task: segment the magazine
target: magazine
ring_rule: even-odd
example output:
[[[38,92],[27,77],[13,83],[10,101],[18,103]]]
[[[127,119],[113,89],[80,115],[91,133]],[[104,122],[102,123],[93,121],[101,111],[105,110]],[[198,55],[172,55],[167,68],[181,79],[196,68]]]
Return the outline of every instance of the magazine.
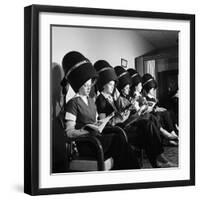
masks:
[[[148,101],[147,104],[146,109],[142,110],[141,115],[143,115],[147,113],[152,112],[152,111],[154,108],[156,104],[156,102]]]
[[[103,119],[97,121],[96,123],[92,124],[88,124],[84,126],[84,129],[90,131],[95,131],[101,133],[106,125],[109,121],[114,115],[114,113],[112,113],[112,114]]]

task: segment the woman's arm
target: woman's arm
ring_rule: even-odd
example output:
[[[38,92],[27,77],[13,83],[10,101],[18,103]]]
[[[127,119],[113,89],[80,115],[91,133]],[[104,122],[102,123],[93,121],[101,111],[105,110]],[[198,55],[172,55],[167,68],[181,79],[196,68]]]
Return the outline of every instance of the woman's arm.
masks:
[[[120,123],[122,123],[126,121],[129,117],[130,115],[130,111],[128,111],[124,113],[120,116],[117,114],[112,117],[109,122],[110,125],[114,126]],[[99,120],[106,118],[106,114],[104,113],[100,113],[99,116]]]
[[[68,137],[72,138],[84,135],[89,133],[89,132],[83,129],[75,129],[75,122],[73,121],[67,121],[66,123],[66,127],[65,131]]]

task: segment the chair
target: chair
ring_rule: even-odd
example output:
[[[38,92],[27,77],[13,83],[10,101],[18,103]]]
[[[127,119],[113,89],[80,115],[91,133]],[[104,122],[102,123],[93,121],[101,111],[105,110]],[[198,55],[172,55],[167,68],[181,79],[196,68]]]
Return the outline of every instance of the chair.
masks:
[[[68,138],[66,135],[66,146],[69,164],[68,166],[68,170],[73,171],[106,171],[111,170],[114,165],[114,161],[112,157],[106,158],[105,159],[104,154],[102,146],[98,138],[98,137],[91,135],[86,135],[75,138]],[[96,155],[95,157],[87,156],[82,157],[80,156],[76,147],[76,143],[82,143],[80,142],[91,144],[94,150],[95,148]],[[128,141],[126,134],[123,129],[117,126],[110,128],[109,127],[104,130],[103,134],[108,134],[112,132],[113,130],[116,134],[120,134],[122,138],[123,137]],[[91,151],[93,151],[92,148]]]
[[[112,169],[113,165],[113,158],[111,157],[105,159],[103,149],[101,144],[99,140],[96,136],[91,136],[85,135],[87,136],[82,136],[75,138],[66,138],[66,146],[68,161],[68,170],[71,171],[101,171],[108,170]],[[92,146],[93,151],[95,151],[95,156],[80,156],[76,146],[77,143],[86,143]]]
[[[114,161],[112,157],[106,158],[105,159],[104,154],[102,146],[99,140],[96,136],[90,135],[86,135],[74,138],[70,138],[65,135],[66,152],[67,156],[67,170],[70,171],[101,171],[113,169],[112,168],[114,164]],[[78,151],[77,148],[77,143],[86,143],[90,145],[92,147],[91,151],[95,151],[95,156],[80,156]],[[61,127],[65,130],[65,122],[61,112],[59,119]],[[110,131],[108,129],[108,131],[104,133],[106,134]],[[124,131],[122,134],[125,135]]]
[[[111,170],[114,165],[114,160],[112,157],[106,158],[105,159],[103,149],[101,143],[97,137],[93,135],[86,135],[74,138],[70,138],[65,134],[64,138],[65,138],[66,153],[67,161],[66,159],[67,165],[67,170],[70,171],[106,171]],[[95,151],[96,152],[96,156],[80,156],[77,147],[77,143],[87,143],[91,145]],[[117,126],[113,127],[104,129],[104,134],[108,134],[114,130],[115,133],[121,135],[122,138],[123,136],[128,143],[128,138],[126,133],[125,132],[121,127]],[[136,153],[141,167],[143,166],[143,160],[144,154],[143,150],[134,146],[132,146]],[[65,130],[65,126],[64,117],[61,115],[59,118],[60,123],[63,130]],[[93,151],[92,148],[91,151]]]

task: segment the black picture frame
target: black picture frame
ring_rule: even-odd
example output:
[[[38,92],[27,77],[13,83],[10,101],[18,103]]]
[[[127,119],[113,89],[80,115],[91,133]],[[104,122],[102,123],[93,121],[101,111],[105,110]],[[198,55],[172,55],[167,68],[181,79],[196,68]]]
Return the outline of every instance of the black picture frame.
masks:
[[[31,195],[57,194],[62,193],[92,192],[97,191],[123,190],[132,189],[168,187],[194,185],[195,183],[195,15],[189,14],[164,13],[156,12],[134,11],[89,8],[75,7],[52,6],[42,5],[32,5],[24,8],[24,14],[24,192]],[[152,19],[163,19],[176,20],[180,21],[185,20],[189,22],[190,26],[190,48],[189,46],[190,59],[189,63],[190,67],[190,134],[190,143],[189,178],[185,180],[179,180],[155,182],[129,183],[109,184],[87,186],[57,187],[51,187],[41,188],[39,184],[39,178],[40,174],[39,169],[39,155],[40,151],[39,146],[39,118],[40,110],[39,100],[40,96],[39,91],[40,84],[39,53],[39,17],[40,13],[47,13],[51,14],[55,13],[66,14],[74,14],[100,16],[108,16],[117,17],[136,18],[134,17],[145,19],[151,18]]]

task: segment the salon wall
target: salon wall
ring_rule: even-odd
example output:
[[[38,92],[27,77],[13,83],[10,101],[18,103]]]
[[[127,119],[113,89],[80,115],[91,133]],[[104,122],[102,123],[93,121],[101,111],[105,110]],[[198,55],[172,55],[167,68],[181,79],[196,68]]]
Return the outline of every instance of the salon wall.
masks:
[[[63,57],[68,51],[76,50],[82,53],[91,60],[92,64],[93,63],[100,59],[104,59],[108,61],[112,66],[121,65],[121,58],[128,60],[128,67],[134,67],[135,57],[139,56],[153,49],[152,45],[146,41],[140,36],[137,33],[137,31],[129,30],[104,29],[83,28],[66,27],[53,27],[52,33],[53,41],[53,46],[52,59],[54,62],[61,63]]]
[[[63,56],[68,52],[74,50],[81,52],[84,55],[93,63],[100,59],[106,60],[113,66],[121,65],[121,58],[127,59],[128,63],[128,67],[132,67],[135,68],[135,58],[152,50],[153,46],[145,40],[134,30],[128,30],[106,29],[80,28],[67,27],[52,27],[52,61],[61,64]],[[67,101],[73,94],[73,92],[70,88],[66,99]]]

